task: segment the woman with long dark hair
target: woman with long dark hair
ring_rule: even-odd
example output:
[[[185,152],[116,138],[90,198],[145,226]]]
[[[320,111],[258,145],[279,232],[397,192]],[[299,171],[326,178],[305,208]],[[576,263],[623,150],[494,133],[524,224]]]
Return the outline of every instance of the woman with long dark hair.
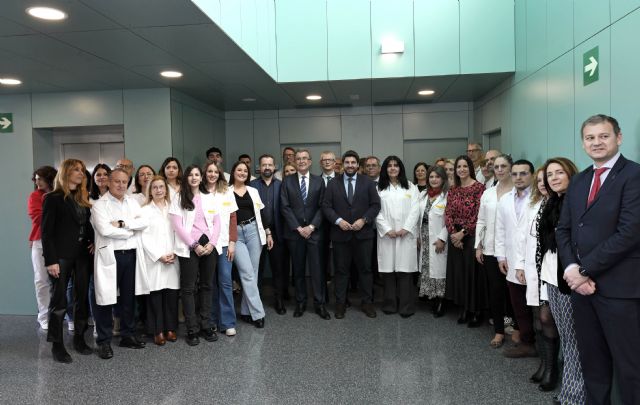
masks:
[[[386,314],[392,314],[398,312],[404,318],[412,316],[415,312],[415,287],[412,275],[418,271],[416,250],[418,233],[419,203],[419,193],[417,187],[407,180],[404,164],[398,156],[389,156],[384,161],[381,168],[378,190],[381,202],[381,209],[376,219],[377,237],[378,270],[383,279],[384,287],[384,300],[382,311]]]
[[[563,278],[564,267],[559,260],[555,233],[565,195],[571,179],[578,171],[574,163],[566,158],[559,157],[547,160],[544,166],[544,184],[549,194],[549,198],[542,212],[537,221],[537,228],[539,241],[536,256],[536,266],[540,268],[540,279],[546,284],[550,308],[558,330],[564,359],[562,385],[558,400],[562,403],[585,403],[586,397],[574,326],[573,310],[570,299],[571,290]],[[552,390],[557,380],[558,370],[557,358],[559,350],[558,339],[550,336],[544,336],[544,348],[543,359],[546,363],[540,382],[540,389],[544,391]]]
[[[444,220],[444,215],[446,207],[449,187],[447,176],[444,168],[439,166],[432,166],[428,172],[428,183],[425,197],[421,199],[420,204],[421,217],[419,221],[420,232],[419,249],[419,267],[421,274],[419,295],[434,300],[433,313],[436,318],[444,315],[444,305],[443,300],[445,295],[446,279],[447,246],[448,234]]]
[[[465,155],[461,155],[454,162],[455,171],[454,176],[455,186],[449,191],[445,213],[445,222],[449,235],[449,240],[447,262],[446,297],[460,307],[460,316],[457,324],[466,324],[470,327],[478,327],[482,324],[481,312],[486,305],[486,296],[485,279],[480,273],[476,264],[474,251],[475,237],[475,231],[481,196],[485,189],[484,185],[475,179],[475,169],[470,158]]]
[[[215,247],[220,231],[220,217],[215,211],[215,207],[212,195],[208,193],[202,182],[202,171],[197,165],[190,165],[185,171],[182,178],[180,191],[172,201],[169,213],[175,234],[175,253],[179,257],[180,269],[180,284],[185,321],[187,329],[187,344],[194,346],[199,344],[199,335],[209,342],[217,341],[217,336],[210,324],[211,302],[211,290],[216,268],[216,256]],[[196,299],[198,303],[198,315],[196,311]]]
[[[424,162],[419,162],[414,166],[413,175],[413,183],[418,189],[422,196],[424,193],[428,186],[428,181],[427,174],[429,170],[429,165]]]
[[[48,331],[48,308],[50,301],[50,293],[51,285],[47,271],[44,262],[41,235],[42,209],[45,195],[53,190],[53,184],[57,172],[52,166],[43,166],[34,171],[32,180],[36,188],[30,195],[28,199],[27,210],[32,222],[31,231],[29,237],[29,242],[31,249],[31,255],[34,274],[34,280],[38,312],[37,320],[42,330]]]
[[[163,162],[159,171],[158,170],[158,174],[166,179],[169,187],[169,195],[172,202],[175,198],[176,194],[180,192],[183,175],[182,167],[179,160],[174,157],[167,157]]]
[[[141,206],[145,205],[147,203],[148,191],[151,180],[156,174],[155,170],[151,166],[144,164],[139,167],[136,171],[134,181],[135,191],[133,195]]]
[[[92,203],[96,201],[104,194],[108,191],[109,177],[110,172],[111,174],[111,168],[107,165],[103,163],[98,163],[93,169],[92,173],[91,184],[89,192],[89,199]]]
[[[84,162],[76,159],[67,159],[61,165],[55,180],[55,188],[44,200],[42,218],[42,238],[44,261],[52,283],[52,292],[49,307],[49,326],[47,340],[53,343],[52,352],[54,359],[59,362],[69,363],[73,360],[65,348],[63,340],[63,321],[67,308],[66,290],[69,278],[73,278],[73,316],[75,328],[73,343],[74,349],[84,355],[94,353],[84,340],[89,312],[88,297],[89,276],[91,271],[91,257],[90,252],[93,248],[93,229],[90,224],[90,205],[86,187]]]

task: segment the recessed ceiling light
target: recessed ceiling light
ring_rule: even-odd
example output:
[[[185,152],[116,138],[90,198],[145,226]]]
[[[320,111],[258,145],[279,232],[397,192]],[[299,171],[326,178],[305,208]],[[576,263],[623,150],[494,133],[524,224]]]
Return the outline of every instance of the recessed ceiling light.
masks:
[[[183,76],[183,75],[181,72],[177,71],[164,71],[160,73],[161,75],[162,76],[168,78],[179,78]]]
[[[418,95],[424,96],[431,95],[432,95],[436,92],[433,90],[420,90],[422,91],[418,91]]]
[[[20,85],[22,82],[20,80],[13,78],[0,78],[0,84],[5,85]]]
[[[26,9],[26,12],[33,17],[46,20],[55,21],[63,20],[67,18],[67,14],[60,10],[54,8],[46,7],[31,7]]]
[[[243,98],[242,101],[247,102],[255,102],[256,100],[255,98],[247,97],[248,98]]]
[[[311,101],[315,101],[323,99],[322,98],[322,96],[314,94],[312,94],[307,96],[306,95],[306,99]]]

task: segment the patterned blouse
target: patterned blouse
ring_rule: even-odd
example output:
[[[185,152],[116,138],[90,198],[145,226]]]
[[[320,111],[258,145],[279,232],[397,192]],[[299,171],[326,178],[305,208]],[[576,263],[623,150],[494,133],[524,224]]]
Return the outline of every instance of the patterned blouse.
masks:
[[[448,192],[447,204],[445,212],[445,224],[449,233],[452,234],[464,228],[469,235],[474,235],[480,204],[480,200],[485,187],[481,182],[476,182],[469,187],[454,187]]]

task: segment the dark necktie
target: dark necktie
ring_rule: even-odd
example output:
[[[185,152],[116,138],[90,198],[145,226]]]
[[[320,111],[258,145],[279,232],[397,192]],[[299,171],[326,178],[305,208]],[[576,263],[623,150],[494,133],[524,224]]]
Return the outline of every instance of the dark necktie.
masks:
[[[348,177],[348,191],[347,195],[348,201],[351,205],[353,202],[353,196],[354,192],[353,187],[353,179],[352,177]]]
[[[307,195],[306,182],[305,177],[306,179],[306,176],[302,176],[301,178],[300,187],[301,195],[304,203],[305,202],[306,204]]]
[[[602,167],[595,170],[593,183],[588,197],[587,206],[590,206],[596,197],[600,189],[601,185],[601,175],[610,168],[605,167]]]

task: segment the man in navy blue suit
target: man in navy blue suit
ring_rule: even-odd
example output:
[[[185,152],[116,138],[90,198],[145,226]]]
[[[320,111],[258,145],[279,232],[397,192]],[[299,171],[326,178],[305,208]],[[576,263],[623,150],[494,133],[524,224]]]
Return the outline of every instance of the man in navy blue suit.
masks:
[[[587,396],[587,404],[610,404],[614,369],[622,403],[640,405],[640,165],[625,158],[618,151],[623,139],[617,120],[605,115],[596,115],[586,119],[581,128],[582,144],[586,153],[593,161],[593,165],[574,177],[567,191],[556,233],[560,260],[565,269],[564,278],[571,289],[577,339]]]

